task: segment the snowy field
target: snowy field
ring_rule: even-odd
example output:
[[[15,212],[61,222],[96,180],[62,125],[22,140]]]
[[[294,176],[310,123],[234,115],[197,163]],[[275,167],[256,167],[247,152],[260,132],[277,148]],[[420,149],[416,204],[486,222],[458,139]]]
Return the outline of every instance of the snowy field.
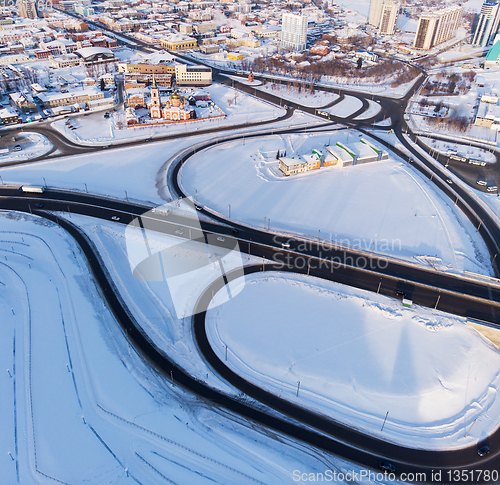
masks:
[[[373,82],[369,83],[365,80],[355,81],[351,78],[347,78],[330,76],[323,76],[320,85],[324,85],[330,87],[336,87],[353,91],[358,91],[363,93],[376,94],[396,98],[402,98],[412,87],[418,78],[406,83],[401,83],[396,86],[390,86],[395,79],[388,79],[383,83]]]
[[[348,146],[360,139],[358,134],[350,131],[341,131],[328,134],[276,135],[258,139],[226,143],[196,154],[182,168],[181,182],[186,192],[194,196],[197,190],[199,203],[225,215],[230,203],[232,219],[263,229],[265,220],[273,232],[304,235],[314,238],[320,237],[327,241],[333,240],[343,244],[441,269],[461,272],[465,270],[490,275],[489,255],[484,243],[468,219],[431,184],[411,167],[397,159],[344,168],[326,167],[306,173],[285,177],[280,173],[276,156],[277,150],[286,151],[288,157],[303,154],[309,154],[313,148],[323,150],[325,146],[340,141]],[[230,155],[238,153],[237,159]]]
[[[371,118],[377,115],[381,110],[381,105],[378,103],[372,100],[367,100],[369,104],[369,106],[367,110],[360,115],[353,119],[358,120],[363,120]]]
[[[26,160],[42,156],[51,150],[53,147],[52,143],[44,136],[38,133],[28,132],[23,132],[13,137],[5,136],[5,140],[2,140],[1,149],[9,148],[9,153],[0,157],[0,164],[7,162]],[[17,145],[21,146],[21,150],[15,151],[13,147]]]
[[[244,378],[291,401],[381,438],[416,448],[449,449],[472,445],[491,434],[499,425],[500,400],[497,389],[500,384],[500,350],[465,323],[464,319],[421,307],[404,309],[399,300],[300,275],[270,273],[247,276],[244,290],[235,300],[209,310],[207,318],[209,339],[218,356],[225,361],[225,347],[228,347],[227,365]],[[381,427],[387,412],[389,416],[381,433]],[[295,395],[300,381],[299,397]],[[217,305],[218,293],[212,303]],[[466,438],[466,432],[475,423]]]
[[[275,83],[267,83],[257,89],[272,94],[308,107],[320,107],[328,105],[334,102],[339,98],[338,94],[322,91],[317,91],[313,94],[307,89],[303,87],[299,93],[298,88]]]
[[[324,472],[326,463],[340,471],[359,470],[357,466],[324,455],[286,438],[277,445],[274,439],[234,417],[219,413],[155,373],[128,343],[114,318],[102,300],[79,249],[60,228],[37,217],[15,213],[2,213],[0,220],[0,249],[2,256],[0,271],[2,325],[0,329],[1,360],[4,371],[0,374],[2,397],[0,402],[2,483],[74,483],[137,484],[166,483],[199,485],[216,482],[226,484],[266,484],[291,483],[293,470],[299,468],[306,472]]]
[[[0,175],[5,184],[14,184],[30,183],[36,185],[44,184],[44,177],[49,187],[63,188],[85,192],[86,188],[91,194],[108,195],[116,198],[136,200],[158,204],[162,203],[155,186],[156,182],[156,173],[169,156],[184,146],[194,143],[192,138],[179,140],[155,143],[137,147],[119,148],[113,150],[37,162],[27,165],[23,165],[0,168]]]
[[[363,107],[363,103],[360,99],[353,96],[346,95],[344,99],[339,103],[329,108],[324,108],[324,110],[332,115],[342,118],[348,117]]]
[[[79,143],[94,144],[99,143],[104,144],[115,141],[127,141],[135,139],[141,139],[151,136],[161,136],[186,133],[216,128],[270,120],[283,116],[287,111],[284,109],[223,85],[215,84],[203,90],[209,92],[212,99],[222,110],[227,117],[195,121],[186,123],[174,123],[143,127],[131,127],[119,129],[116,124],[122,117],[122,111],[114,113],[112,117],[105,119],[102,113],[95,113],[88,116],[72,117],[72,123],[77,130],[71,130],[65,123],[65,119],[54,122],[52,126],[70,139]],[[179,91],[187,95],[191,94],[192,89]]]

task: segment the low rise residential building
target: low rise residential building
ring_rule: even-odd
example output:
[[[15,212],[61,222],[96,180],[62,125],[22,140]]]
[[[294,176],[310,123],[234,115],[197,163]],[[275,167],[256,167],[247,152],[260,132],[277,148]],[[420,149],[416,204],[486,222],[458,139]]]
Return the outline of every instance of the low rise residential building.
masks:
[[[24,112],[29,112],[36,111],[37,107],[32,98],[31,95],[20,93],[12,93],[9,95],[11,104],[15,106]]]
[[[54,56],[50,50],[42,49],[37,49],[39,50],[35,50],[35,55],[37,59],[46,59]]]
[[[191,35],[193,32],[193,26],[192,24],[184,23],[180,23],[179,26],[179,32],[182,34]]]
[[[15,54],[5,55],[0,57],[0,65],[4,65],[21,63],[25,62],[29,60],[29,56],[27,54],[21,53],[23,54]]]
[[[12,124],[20,122],[18,114],[12,109],[9,107],[5,107],[7,108],[0,109],[0,119],[3,124]]]
[[[217,53],[221,50],[220,49],[219,45],[215,44],[206,44],[200,46],[200,52],[204,54],[210,54]]]
[[[194,30],[199,34],[203,34],[209,32],[216,32],[217,30],[217,26],[215,23],[211,22],[205,22],[198,24],[194,25]]]
[[[47,92],[47,88],[46,88],[42,86],[38,83],[34,83],[30,86],[34,94],[42,93],[43,92]]]
[[[87,88],[86,89],[65,93],[41,93],[38,95],[45,108],[51,108],[60,106],[73,105],[77,103],[87,103],[91,101],[104,99],[105,97],[104,93],[95,89]]]
[[[312,166],[315,170],[320,167],[316,167],[317,162],[309,163],[302,158],[298,156],[296,157],[279,157],[279,167],[282,172],[287,176],[300,173],[306,172],[313,169]]]
[[[67,55],[58,56],[50,59],[50,65],[58,69],[62,69],[64,68],[77,66],[83,64],[82,58],[75,54],[65,54]]]

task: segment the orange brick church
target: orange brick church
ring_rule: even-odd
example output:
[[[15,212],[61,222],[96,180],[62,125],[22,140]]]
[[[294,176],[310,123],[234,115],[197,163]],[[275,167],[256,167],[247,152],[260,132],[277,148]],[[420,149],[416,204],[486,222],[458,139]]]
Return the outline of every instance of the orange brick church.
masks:
[[[170,97],[168,102],[163,106],[157,85],[153,76],[153,81],[151,89],[151,93],[150,112],[151,118],[162,119],[176,121],[183,121],[197,118],[196,117],[196,113],[187,100],[179,95],[176,90]]]

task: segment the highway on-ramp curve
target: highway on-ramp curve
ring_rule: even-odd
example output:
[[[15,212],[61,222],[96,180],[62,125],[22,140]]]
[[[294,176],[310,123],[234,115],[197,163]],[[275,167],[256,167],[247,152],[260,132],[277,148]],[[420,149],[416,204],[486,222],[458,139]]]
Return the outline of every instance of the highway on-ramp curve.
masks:
[[[338,423],[326,416],[319,415],[270,395],[263,395],[263,390],[247,388],[248,384],[238,382],[248,394],[281,414],[267,413],[262,404],[229,396],[188,375],[155,345],[142,330],[114,285],[94,245],[81,230],[59,216],[45,210],[60,210],[109,219],[118,212],[121,223],[126,223],[152,208],[120,201],[69,192],[48,191],[36,196],[23,194],[14,188],[6,188],[0,191],[0,208],[16,210],[32,211],[35,204],[44,204],[43,210],[36,213],[58,223],[73,236],[84,252],[99,285],[117,319],[138,350],[149,359],[160,372],[169,377],[171,372],[175,382],[218,406],[222,406],[237,414],[322,449],[369,467],[377,468],[381,459],[388,460],[396,465],[398,474],[405,472],[426,472],[429,477],[430,470],[442,470],[446,473],[450,470],[500,470],[500,433],[496,432],[486,439],[492,453],[482,458],[477,455],[477,446],[451,451],[435,451],[417,450],[385,442]],[[309,270],[312,275],[375,291],[382,280],[381,292],[393,295],[401,279],[369,270],[348,266],[336,268],[334,272],[326,265],[320,268],[310,264]],[[424,304],[434,303],[438,294],[450,294],[443,301],[444,309],[457,311],[474,303],[486,307],[497,306],[496,302],[464,294],[449,292],[412,281],[415,301]],[[309,269],[295,262],[305,254],[294,251],[283,251],[279,243],[263,244],[246,239],[254,234],[238,232],[238,242],[243,251],[247,246],[250,253],[276,261],[276,255],[285,253],[291,256],[290,266],[266,264],[266,269],[304,273]],[[205,234],[196,233],[194,221],[176,219],[169,221],[169,217],[159,216],[148,226],[175,235],[175,229],[181,224],[187,227],[194,225],[190,235],[204,240]],[[204,312],[212,291],[223,285],[224,281],[220,278],[208,288],[198,302],[200,312],[194,321],[198,338]],[[202,221],[203,230],[231,236],[231,227]],[[468,286],[490,288],[486,282],[469,281],[464,287],[465,293]],[[219,368],[215,361],[208,359],[211,365],[231,382],[226,370]],[[307,256],[312,262],[317,261],[313,253]],[[208,350],[203,348],[203,354],[207,358]],[[246,271],[259,271],[259,266]],[[484,311],[493,317],[493,312]]]

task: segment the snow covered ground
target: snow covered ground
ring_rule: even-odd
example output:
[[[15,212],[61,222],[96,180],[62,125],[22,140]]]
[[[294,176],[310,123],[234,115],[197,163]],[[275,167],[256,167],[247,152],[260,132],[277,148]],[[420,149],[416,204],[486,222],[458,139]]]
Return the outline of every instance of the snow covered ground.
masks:
[[[243,124],[271,120],[286,114],[284,109],[223,85],[215,84],[203,90],[210,93],[211,98],[222,110],[226,114],[226,118],[216,118],[183,123],[175,123],[142,127],[131,127],[119,129],[116,123],[122,121],[123,111],[116,112],[108,119],[104,118],[103,113],[95,113],[77,118],[73,117],[72,122],[76,129],[72,130],[66,125],[65,120],[58,120],[51,125],[69,138],[79,143],[94,144],[98,143],[105,144],[115,141],[140,139],[152,136],[161,136],[186,133],[202,130]],[[191,94],[191,89],[183,91],[186,95]]]
[[[205,381],[210,385],[229,393],[237,393],[234,389],[221,380],[200,358],[194,343],[189,319],[175,316],[177,311],[172,301],[179,297],[185,304],[186,315],[190,315],[191,310],[199,294],[213,278],[217,276],[217,269],[207,267],[200,273],[186,274],[181,286],[176,289],[171,287],[166,288],[165,282],[147,282],[136,279],[132,276],[127,256],[126,230],[124,226],[108,221],[100,221],[89,217],[71,215],[71,221],[84,229],[97,247],[112,278],[133,314],[151,338],[177,362],[190,373]],[[263,474],[265,478],[259,478],[265,483],[291,483],[293,470],[315,471],[324,472],[324,467],[317,465],[314,458],[302,459],[300,449],[308,451],[307,447],[287,442],[284,447],[273,442],[274,450],[270,456]],[[225,424],[213,419],[199,420],[195,412],[193,417],[214,439],[229,440],[228,445],[239,448],[238,439],[225,430]],[[337,471],[360,471],[361,467],[332,456],[328,456],[328,466]],[[250,434],[258,441],[248,452],[254,453],[258,461],[266,452],[266,444],[259,437],[258,432]],[[179,244],[179,238],[157,235],[158,239],[169,244]],[[244,264],[255,264],[257,259],[243,254]],[[233,427],[234,432],[240,432],[245,440],[247,434],[237,427]],[[219,446],[226,448],[223,440],[215,446],[214,454]],[[281,458],[277,461],[273,454],[280,454]],[[290,444],[294,446],[295,450],[287,451]],[[228,461],[230,467],[238,469],[232,462]],[[246,460],[248,456],[245,452],[241,459]],[[194,427],[188,417],[189,428]],[[221,483],[237,483],[229,480]],[[179,484],[189,483],[181,480]],[[182,250],[175,257],[181,256]],[[372,483],[368,480],[361,483]],[[206,411],[210,418],[210,411]],[[188,436],[186,440],[193,439]],[[184,405],[181,400],[179,405]]]
[[[103,301],[78,248],[66,233],[53,224],[34,216],[2,212],[0,218],[0,285],[3,289],[1,295],[0,358],[3,370],[0,376],[0,423],[2,431],[0,435],[2,483],[83,483],[144,484],[164,482],[179,484],[233,483],[291,483],[293,470],[298,468],[306,472],[323,472],[330,459],[286,438],[279,444],[270,436],[227,414],[221,414],[152,371],[148,363],[137,355]],[[333,459],[331,465],[339,470],[360,469],[341,460]]]
[[[369,15],[370,5],[370,0],[359,0],[354,4],[347,0],[340,0],[335,3],[341,6],[348,11],[354,10],[355,11],[366,17]]]
[[[363,103],[360,99],[353,96],[346,95],[344,99],[339,103],[329,108],[326,108],[323,110],[335,116],[343,118],[347,117],[351,115],[363,107]]]
[[[27,160],[41,156],[50,151],[53,147],[52,143],[44,136],[38,133],[30,132],[24,132],[15,136],[15,138],[4,135],[7,140],[3,142],[0,148],[4,149],[8,148],[10,152],[6,155],[0,156],[0,164],[7,162]],[[21,147],[21,150],[15,152],[14,147],[18,145]]]
[[[406,83],[401,83],[396,86],[391,85],[394,79],[387,79],[385,83],[369,82],[362,79],[358,82],[350,78],[346,78],[329,76],[323,76],[320,85],[323,85],[331,87],[336,87],[353,91],[358,91],[363,93],[376,94],[396,98],[402,98],[411,88],[414,85],[418,78]]]
[[[345,168],[327,167],[301,174],[285,177],[280,173],[276,156],[277,150],[286,151],[288,157],[303,154],[309,154],[313,148],[323,150],[325,146],[340,141],[348,146],[359,140],[359,135],[347,129],[328,134],[275,135],[259,139],[229,142],[196,154],[182,167],[181,182],[186,192],[193,196],[197,192],[200,204],[226,215],[230,203],[232,219],[260,228],[268,224],[271,230],[280,233],[296,234],[333,241],[438,268],[461,272],[465,270],[482,274],[492,274],[487,248],[475,229],[465,216],[431,184],[408,165],[396,159]]]
[[[380,104],[376,102],[371,100],[367,100],[369,104],[369,106],[367,110],[360,115],[355,118],[355,120],[363,120],[368,119],[375,116],[379,113],[381,109],[381,105]]]
[[[161,204],[162,200],[158,195],[155,185],[157,172],[170,154],[194,142],[192,138],[173,141],[161,142],[143,146],[119,148],[113,150],[37,162],[27,165],[0,168],[0,175],[5,184],[16,184],[29,183],[41,185],[46,180],[48,186],[83,191],[87,190],[91,193],[124,199],[127,195],[129,199]]]
[[[304,106],[315,107],[321,107],[329,104],[335,101],[339,98],[338,94],[322,91],[317,91],[313,94],[307,89],[303,87],[299,93],[298,88],[276,83],[268,83],[258,88],[259,90],[270,93],[295,102]]]
[[[500,384],[500,350],[464,323],[464,319],[421,307],[403,308],[399,300],[302,275],[264,274],[247,275],[244,291],[234,300],[209,310],[207,317],[209,339],[217,354],[225,361],[226,344],[228,348],[227,366],[248,380],[286,399],[381,438],[413,447],[433,449],[458,448],[480,442],[500,425],[500,400],[497,390]],[[381,427],[387,412],[388,416],[382,432]],[[219,294],[212,301],[217,305]],[[297,398],[298,381],[301,387]]]

